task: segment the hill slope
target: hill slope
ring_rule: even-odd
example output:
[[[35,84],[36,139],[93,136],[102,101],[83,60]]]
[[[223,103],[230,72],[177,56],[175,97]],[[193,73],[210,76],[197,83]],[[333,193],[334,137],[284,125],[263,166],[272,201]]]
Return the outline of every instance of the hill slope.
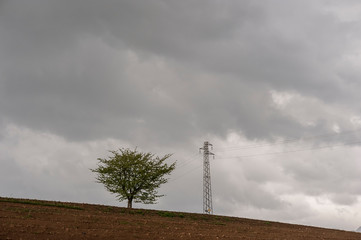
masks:
[[[123,208],[98,205],[67,203],[20,199],[0,198],[0,239],[129,239],[244,239],[271,240],[275,239],[310,240],[316,239],[353,240],[361,239],[361,233],[319,228],[239,218],[196,214],[137,209],[130,210]]]

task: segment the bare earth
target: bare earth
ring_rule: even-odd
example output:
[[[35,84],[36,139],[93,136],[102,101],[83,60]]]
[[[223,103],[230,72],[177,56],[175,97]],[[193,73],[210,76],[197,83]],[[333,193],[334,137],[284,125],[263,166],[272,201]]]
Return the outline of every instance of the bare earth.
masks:
[[[298,240],[328,239],[341,240],[361,240],[361,233],[335,230],[255,220],[209,215],[137,209],[129,210],[124,208],[96,205],[54,202],[31,200],[0,198],[0,240],[11,239],[35,239],[39,240],[44,239],[61,240],[70,239],[216,239],[283,240],[287,239]]]

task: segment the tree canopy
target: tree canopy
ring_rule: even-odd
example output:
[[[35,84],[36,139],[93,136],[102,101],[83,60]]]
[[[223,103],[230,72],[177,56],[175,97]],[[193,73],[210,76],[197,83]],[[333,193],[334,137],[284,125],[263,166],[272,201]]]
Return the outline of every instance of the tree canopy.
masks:
[[[175,168],[175,162],[170,165],[164,162],[171,156],[171,154],[167,154],[161,158],[151,153],[138,152],[137,149],[133,150],[121,148],[117,151],[109,151],[113,154],[107,158],[98,158],[98,167],[90,170],[97,173],[97,181],[103,184],[108,191],[116,195],[119,201],[128,200],[128,208],[132,208],[132,202],[140,202],[146,204],[152,204],[156,203],[156,199],[165,195],[158,195],[157,189],[169,180],[163,176],[170,174]]]

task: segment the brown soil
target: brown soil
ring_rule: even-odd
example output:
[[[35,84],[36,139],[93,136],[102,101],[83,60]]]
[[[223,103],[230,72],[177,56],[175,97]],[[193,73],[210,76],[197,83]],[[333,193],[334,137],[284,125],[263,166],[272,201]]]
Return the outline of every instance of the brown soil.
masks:
[[[361,239],[360,233],[280,223],[238,218],[209,215],[137,209],[130,210],[123,208],[98,205],[66,203],[31,200],[0,198],[0,239],[35,239],[39,240],[44,239],[60,240],[71,239],[228,239],[271,240],[275,239],[280,240],[288,239],[297,240],[331,239],[338,240],[354,240]]]

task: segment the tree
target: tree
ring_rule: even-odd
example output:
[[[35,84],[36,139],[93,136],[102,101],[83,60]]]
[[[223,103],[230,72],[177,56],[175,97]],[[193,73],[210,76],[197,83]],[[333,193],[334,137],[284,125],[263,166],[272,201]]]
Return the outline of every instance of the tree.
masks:
[[[109,151],[113,154],[106,159],[98,158],[98,167],[95,169],[90,169],[94,172],[98,173],[97,177],[97,181],[104,184],[105,188],[112,193],[116,194],[119,201],[128,200],[128,208],[132,208],[132,201],[139,202],[146,204],[152,204],[156,203],[156,199],[165,195],[158,195],[157,189],[169,180],[163,176],[170,174],[175,168],[175,162],[169,165],[165,162],[172,154],[168,154],[161,158],[157,157],[151,153],[146,153],[138,152],[137,149],[133,150],[123,148],[118,151]]]

